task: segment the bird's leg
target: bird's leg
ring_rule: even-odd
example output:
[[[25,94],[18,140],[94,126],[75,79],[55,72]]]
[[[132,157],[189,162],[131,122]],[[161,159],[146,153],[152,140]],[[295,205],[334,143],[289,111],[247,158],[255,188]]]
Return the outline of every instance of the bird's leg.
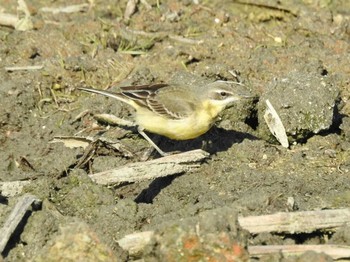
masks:
[[[139,134],[143,136],[156,151],[162,156],[167,156],[168,154],[161,150],[149,137],[144,131],[144,129],[142,127],[138,126],[138,130]]]

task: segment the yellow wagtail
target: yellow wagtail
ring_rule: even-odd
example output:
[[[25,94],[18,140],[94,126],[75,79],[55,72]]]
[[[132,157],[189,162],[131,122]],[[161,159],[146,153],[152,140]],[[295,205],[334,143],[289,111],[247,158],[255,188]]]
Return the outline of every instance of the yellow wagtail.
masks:
[[[136,110],[135,119],[139,132],[162,156],[166,155],[144,132],[144,130],[176,140],[185,140],[195,138],[207,132],[215,122],[220,112],[234,102],[251,96],[240,94],[230,85],[231,82],[218,81],[200,87],[190,86],[159,84],[121,87],[121,92],[112,92],[89,88],[77,88],[84,91],[103,95],[117,99],[130,105]]]

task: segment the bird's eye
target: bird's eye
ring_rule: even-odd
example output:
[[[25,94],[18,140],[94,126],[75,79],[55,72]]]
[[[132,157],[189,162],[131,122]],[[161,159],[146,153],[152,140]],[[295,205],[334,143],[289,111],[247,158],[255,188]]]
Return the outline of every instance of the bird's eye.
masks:
[[[225,98],[228,94],[226,93],[228,92],[221,91],[220,93],[221,97]]]

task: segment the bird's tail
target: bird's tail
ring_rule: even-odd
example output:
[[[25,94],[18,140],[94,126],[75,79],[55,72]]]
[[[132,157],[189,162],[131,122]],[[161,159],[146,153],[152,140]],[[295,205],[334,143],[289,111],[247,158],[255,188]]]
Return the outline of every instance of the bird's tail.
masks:
[[[76,89],[81,90],[87,92],[98,94],[113,98],[126,103],[130,105],[131,103],[130,99],[129,99],[122,94],[123,93],[113,92],[102,90],[96,89],[83,87],[79,87]]]

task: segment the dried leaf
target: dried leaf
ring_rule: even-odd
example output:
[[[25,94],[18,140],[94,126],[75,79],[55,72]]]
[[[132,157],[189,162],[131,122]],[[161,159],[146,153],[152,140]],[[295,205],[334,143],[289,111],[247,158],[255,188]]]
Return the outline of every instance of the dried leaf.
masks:
[[[279,116],[274,108],[268,99],[267,98],[266,103],[267,107],[264,116],[265,121],[267,124],[271,133],[272,133],[281,144],[283,147],[288,148],[289,144],[285,129],[281,120]]]
[[[54,139],[49,143],[57,143],[61,142],[64,143],[65,146],[69,148],[76,148],[81,147],[85,149],[92,141],[91,139],[84,137],[65,136],[56,136],[58,137],[54,137]]]

